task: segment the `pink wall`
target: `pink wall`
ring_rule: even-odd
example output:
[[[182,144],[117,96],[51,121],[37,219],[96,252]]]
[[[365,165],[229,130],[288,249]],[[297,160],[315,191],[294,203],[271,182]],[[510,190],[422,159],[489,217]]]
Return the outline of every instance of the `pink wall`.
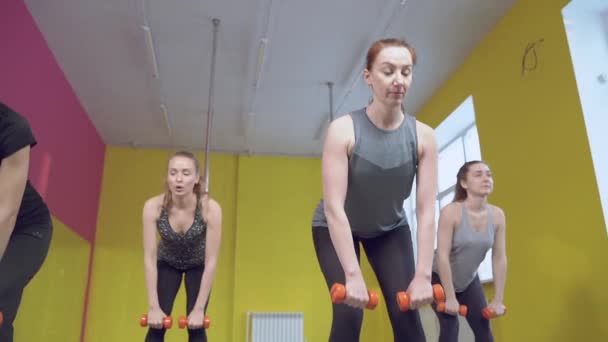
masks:
[[[30,177],[33,184],[43,193],[53,215],[90,242],[94,239],[105,152],[105,145],[89,118],[52,54],[36,24],[22,0],[0,0],[0,100],[29,119],[31,125],[39,144],[33,151]]]

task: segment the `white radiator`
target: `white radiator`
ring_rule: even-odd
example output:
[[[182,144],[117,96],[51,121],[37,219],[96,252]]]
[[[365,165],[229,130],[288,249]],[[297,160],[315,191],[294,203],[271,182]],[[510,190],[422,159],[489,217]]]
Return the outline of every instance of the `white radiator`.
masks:
[[[302,312],[247,312],[247,342],[305,342],[304,335],[304,321]]]

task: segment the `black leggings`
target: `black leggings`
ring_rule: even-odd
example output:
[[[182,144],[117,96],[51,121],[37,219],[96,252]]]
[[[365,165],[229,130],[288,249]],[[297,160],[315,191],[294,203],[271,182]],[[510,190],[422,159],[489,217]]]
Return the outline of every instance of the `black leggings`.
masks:
[[[157,261],[157,290],[159,303],[160,307],[165,314],[169,316],[171,314],[175,298],[181,285],[183,272],[185,275],[185,284],[187,299],[186,311],[185,316],[189,315],[195,304],[199,293],[204,267],[202,266],[181,270],[175,268],[163,261]],[[161,329],[149,328],[145,340],[147,342],[163,342],[166,329]],[[206,330],[202,328],[200,329],[188,329],[189,338],[189,342],[207,342]],[[180,314],[173,317],[174,324],[172,329],[176,329],[177,318],[182,315]],[[206,310],[209,299],[205,305],[205,312]]]
[[[491,331],[489,321],[482,316],[482,309],[487,306],[486,299],[478,275],[465,290],[459,293],[456,293],[456,297],[459,304],[467,306],[467,313],[466,318],[474,334],[476,342],[493,342],[494,340]],[[457,316],[444,313],[437,312],[435,302],[432,306],[437,316],[440,326],[440,333],[439,342],[457,342],[459,333],[459,321]],[[438,274],[432,273],[432,284],[441,284]]]
[[[425,342],[425,337],[418,310],[413,310],[401,312],[396,301],[396,293],[407,289],[414,276],[415,271],[414,258],[410,231],[409,226],[397,228],[378,237],[366,239],[361,239],[353,236],[357,258],[360,259],[360,243],[362,244],[368,259],[378,279],[386,304],[393,332],[395,342]],[[345,275],[331,240],[329,230],[323,227],[313,227],[313,241],[320,266],[329,290],[334,282],[345,284]],[[333,314],[332,325],[329,342],[354,342],[359,341],[363,317],[363,310],[354,308],[343,304],[333,304]]]
[[[3,257],[0,263],[0,312],[2,312],[4,317],[4,322],[0,329],[0,342],[12,342],[14,333],[13,323],[17,315],[24,289],[39,271],[47,256],[52,236],[52,222],[47,226],[29,233],[15,233],[11,236]]]

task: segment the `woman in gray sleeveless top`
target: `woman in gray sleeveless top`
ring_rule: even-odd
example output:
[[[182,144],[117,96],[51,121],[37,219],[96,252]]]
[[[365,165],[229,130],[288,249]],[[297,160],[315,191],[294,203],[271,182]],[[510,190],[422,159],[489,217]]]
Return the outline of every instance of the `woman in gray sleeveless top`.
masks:
[[[493,189],[493,179],[489,167],[482,161],[469,161],[462,166],[457,175],[456,190],[453,202],[445,206],[440,213],[438,232],[438,243],[433,266],[433,283],[442,283],[446,296],[445,309],[438,313],[437,305],[433,305],[440,323],[440,342],[458,341],[459,328],[457,316],[460,305],[467,306],[466,318],[475,336],[476,342],[487,342],[494,341],[490,328],[489,320],[483,314],[483,310],[492,312],[497,316],[504,314],[503,296],[506,276],[505,215],[501,209],[488,203],[488,197]],[[495,290],[493,299],[488,306],[477,272],[478,268],[491,247]]]
[[[153,197],[146,201],[143,211],[144,260],[149,309],[147,320],[149,328],[145,341],[150,342],[164,341],[165,330],[162,325],[163,319],[171,314],[174,301],[184,276],[187,300],[188,332],[190,342],[203,342],[208,340],[203,325],[215,274],[221,238],[221,209],[218,203],[205,194],[198,159],[190,152],[181,151],[174,154],[169,160],[165,193]],[[157,232],[161,241],[157,244]]]
[[[333,318],[329,340],[333,342],[359,341],[364,309],[369,298],[359,264],[361,244],[380,284],[393,330],[394,340],[415,342],[426,341],[417,308],[432,301],[431,273],[434,239],[435,198],[437,189],[437,148],[433,130],[403,111],[403,100],[412,83],[412,70],[416,60],[415,52],[406,42],[396,39],[384,39],[374,43],[368,52],[364,76],[373,93],[372,102],[366,107],[334,120],[328,129],[322,159],[323,197],[316,208],[313,219],[313,241],[320,266],[329,290],[335,282],[346,286],[345,303],[333,305]],[[403,206],[405,199],[410,195],[414,176],[417,180],[418,264],[414,265],[412,238]],[[400,312],[395,295],[400,291],[407,291],[411,299],[411,310]]]

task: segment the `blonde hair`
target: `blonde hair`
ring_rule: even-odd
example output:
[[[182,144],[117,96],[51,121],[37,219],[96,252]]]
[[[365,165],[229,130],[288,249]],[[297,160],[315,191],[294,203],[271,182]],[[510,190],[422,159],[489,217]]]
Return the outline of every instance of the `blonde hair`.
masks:
[[[193,191],[196,196],[197,200],[196,204],[199,206],[203,197],[207,196],[207,192],[204,190],[203,183],[203,177],[200,171],[200,164],[198,160],[194,154],[188,151],[182,151],[184,150],[176,152],[170,156],[169,161],[176,157],[185,157],[190,159],[194,162],[195,170],[199,175],[198,182],[194,186]],[[170,209],[172,205],[172,194],[170,189],[167,183],[165,181],[165,191],[163,199],[163,203],[162,207],[166,210]]]

